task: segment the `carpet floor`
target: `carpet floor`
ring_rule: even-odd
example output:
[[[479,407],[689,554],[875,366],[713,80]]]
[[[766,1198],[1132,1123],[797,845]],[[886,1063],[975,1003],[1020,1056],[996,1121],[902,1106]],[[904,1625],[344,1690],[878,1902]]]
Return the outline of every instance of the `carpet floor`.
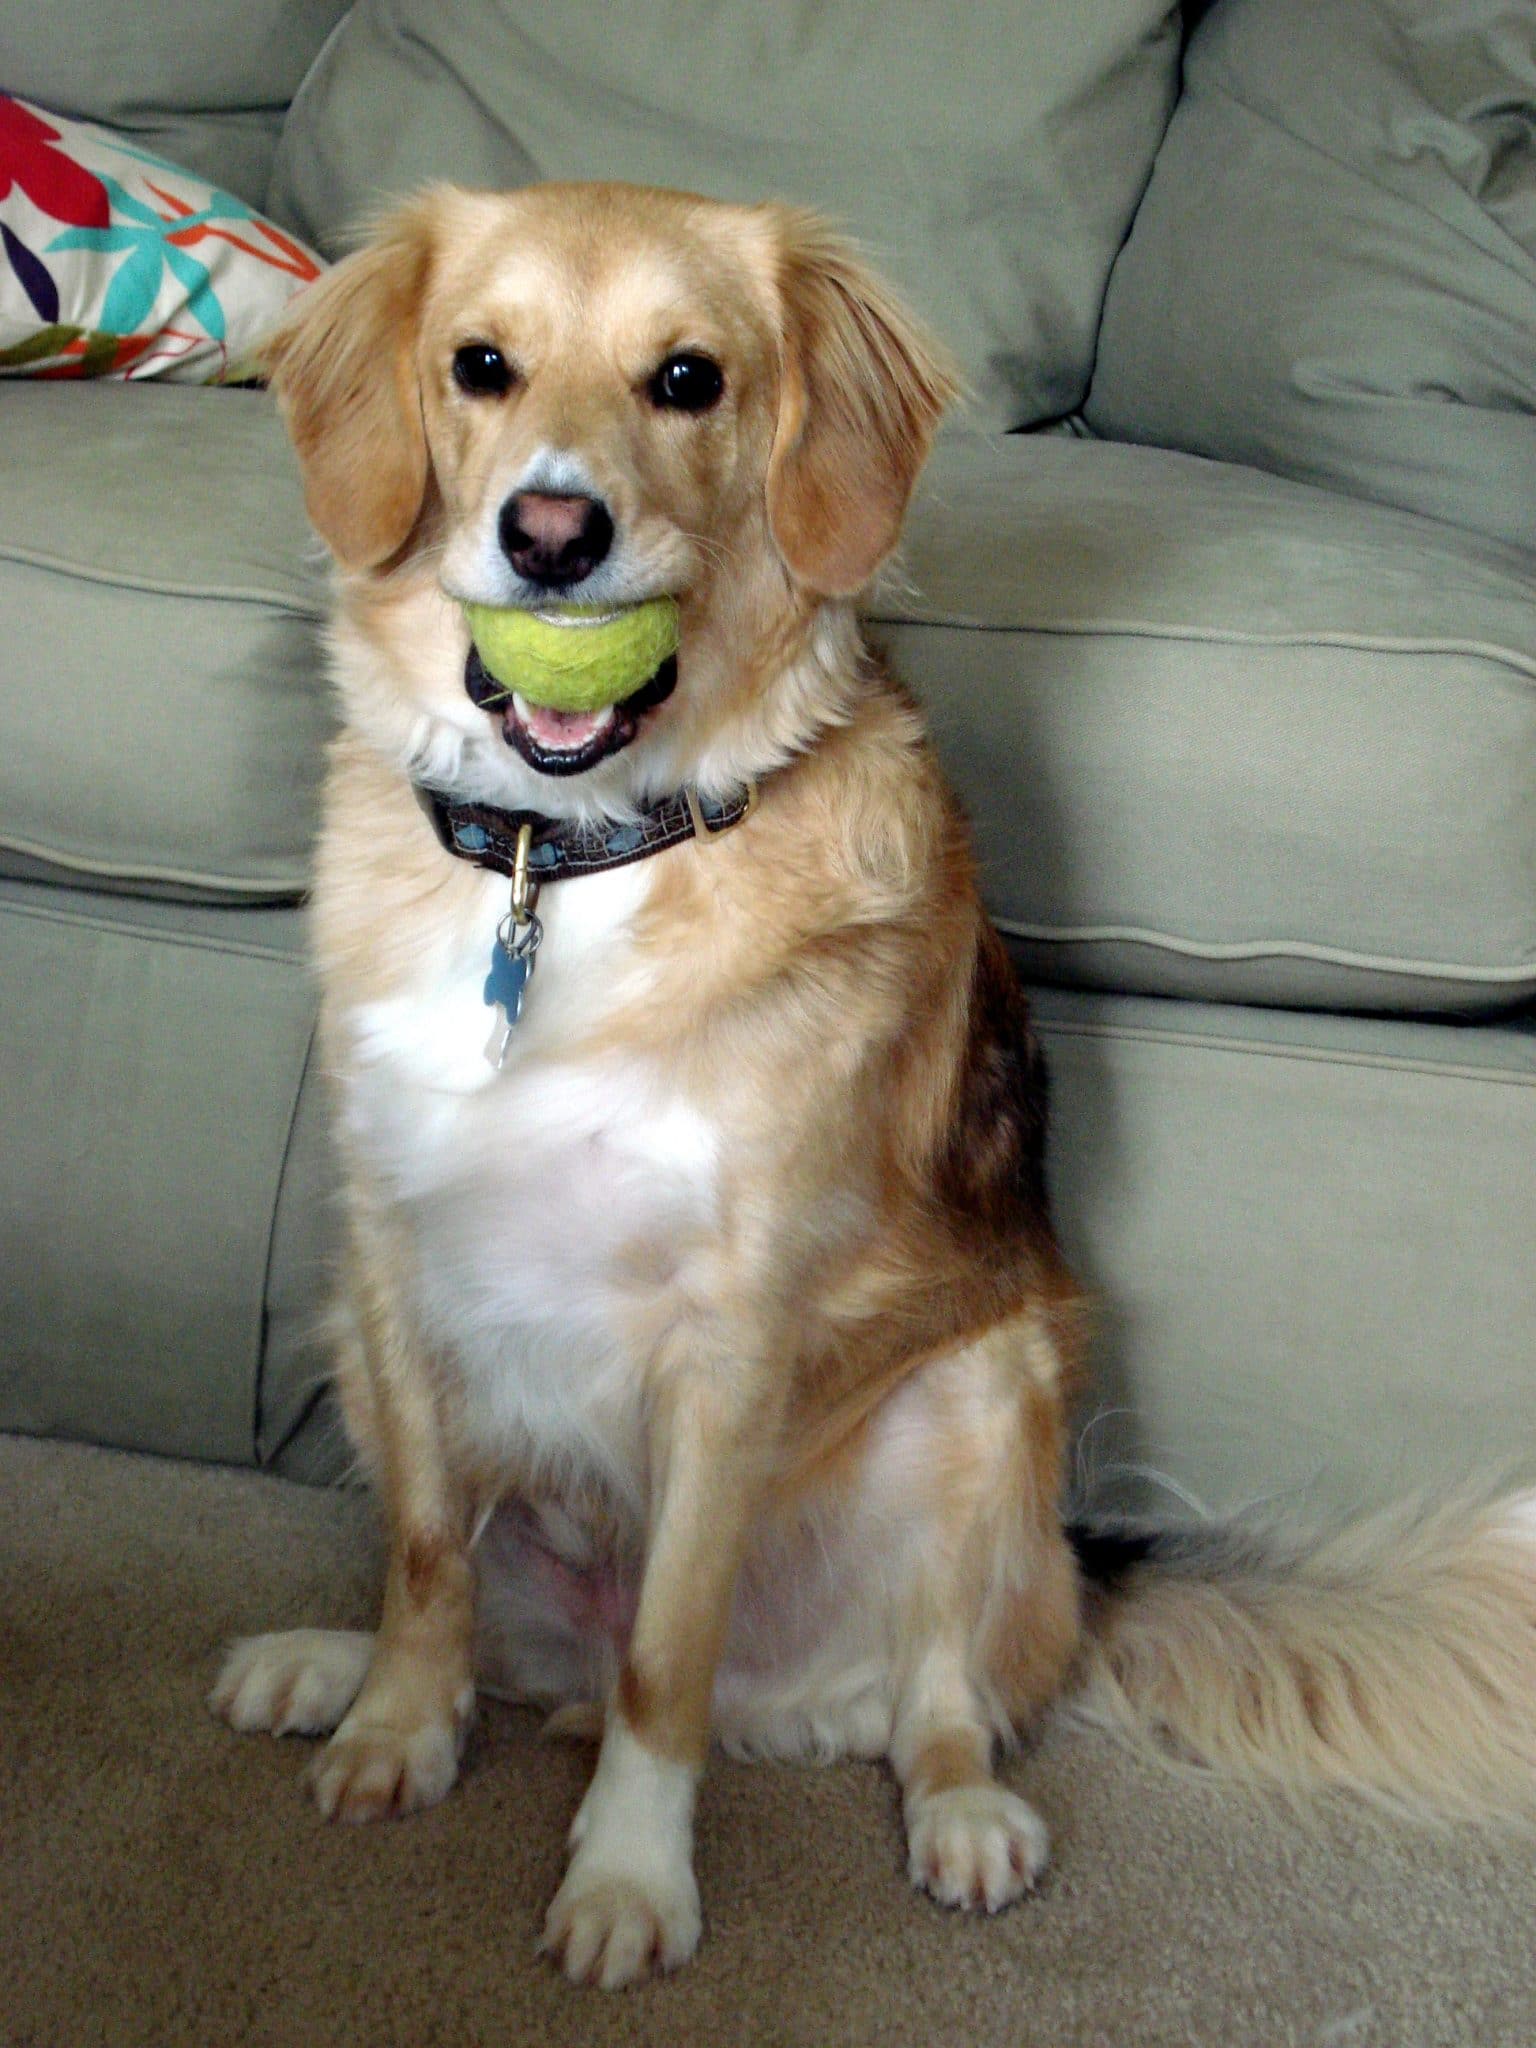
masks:
[[[532,1716],[493,1706],[482,1713],[459,1788],[435,1811],[375,1829],[326,1828],[300,1786],[307,1744],[231,1735],[201,1705],[225,1637],[279,1625],[368,1625],[378,1563],[367,1501],[244,1474],[13,1438],[0,1440],[0,2039],[10,2048],[229,2048],[234,2044],[395,2048],[605,2048],[608,2043],[781,2048],[1233,2048],[1531,2048],[1536,2039],[1536,1859],[1528,1842],[1416,1831],[1337,1809],[1305,1827],[1261,1801],[1129,1759],[1103,1738],[1057,1727],[1011,1772],[1052,1824],[1055,1860],[1038,1896],[989,1922],[937,1910],[904,1882],[893,1784],[876,1768],[801,1769],[716,1763],[701,1798],[697,1854],[707,1927],[698,1960],[675,1978],[618,1996],[572,1991],[533,1950],[590,1752],[541,1740]]]

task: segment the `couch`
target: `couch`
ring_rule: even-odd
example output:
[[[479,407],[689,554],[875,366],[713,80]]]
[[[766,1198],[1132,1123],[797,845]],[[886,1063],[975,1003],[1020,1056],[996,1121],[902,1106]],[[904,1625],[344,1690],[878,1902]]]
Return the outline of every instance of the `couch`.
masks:
[[[1536,68],[1524,0],[1224,0],[1181,17],[1163,0],[977,0],[962,38],[921,0],[773,8],[674,0],[625,26],[563,0],[161,0],[106,18],[2,4],[0,86],[199,168],[333,257],[361,215],[418,179],[618,175],[744,196],[780,190],[838,212],[961,353],[975,397],[935,454],[899,569],[870,595],[870,627],[919,694],[975,823],[990,905],[1032,990],[1054,1077],[1052,1181],[1062,1238],[1097,1300],[1094,1391],[1082,1417],[1076,1481],[1098,1503],[1208,1508],[1299,1495],[1351,1502],[1519,1457],[1536,1437]],[[323,1382],[333,1186],[305,947],[305,875],[330,709],[316,640],[325,584],[285,442],[264,392],[174,384],[12,378],[0,392],[0,1427],[336,1479],[346,1453]]]

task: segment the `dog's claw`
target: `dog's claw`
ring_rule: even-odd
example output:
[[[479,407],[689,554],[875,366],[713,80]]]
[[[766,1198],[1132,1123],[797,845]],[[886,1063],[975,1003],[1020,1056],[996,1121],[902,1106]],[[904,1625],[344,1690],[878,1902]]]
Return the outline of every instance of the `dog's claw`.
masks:
[[[344,1724],[315,1761],[310,1774],[311,1789],[322,1818],[349,1823],[360,1823],[402,1816],[440,1801],[453,1786],[458,1772],[458,1743],[453,1728],[431,1723],[409,1730],[369,1724]]]
[[[363,1633],[301,1629],[238,1640],[229,1647],[207,1701],[208,1709],[239,1732],[266,1732],[275,1736],[328,1734],[339,1724],[361,1689],[372,1655],[373,1637]]]
[[[686,1883],[662,1897],[632,1878],[582,1873],[578,1857],[549,1910],[539,1948],[553,1960],[571,1982],[614,1991],[680,1967],[694,1955],[702,1931],[698,1895],[689,1872]]]
[[[932,1793],[912,1802],[908,1812],[910,1880],[943,1905],[993,1913],[1033,1888],[1048,1861],[1048,1836],[1044,1824],[1025,1801],[996,1784],[977,1784]]]

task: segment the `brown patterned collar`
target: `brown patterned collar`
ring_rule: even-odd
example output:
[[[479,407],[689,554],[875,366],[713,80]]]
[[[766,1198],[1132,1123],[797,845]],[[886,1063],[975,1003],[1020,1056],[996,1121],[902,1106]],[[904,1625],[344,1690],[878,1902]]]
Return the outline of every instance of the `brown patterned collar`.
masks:
[[[625,866],[696,837],[707,841],[734,827],[751,813],[758,799],[754,782],[722,803],[688,788],[671,795],[632,822],[585,825],[526,812],[459,801],[419,784],[416,792],[444,847],[458,858],[508,876],[514,875],[518,841],[524,825],[532,828],[526,871],[537,885]]]

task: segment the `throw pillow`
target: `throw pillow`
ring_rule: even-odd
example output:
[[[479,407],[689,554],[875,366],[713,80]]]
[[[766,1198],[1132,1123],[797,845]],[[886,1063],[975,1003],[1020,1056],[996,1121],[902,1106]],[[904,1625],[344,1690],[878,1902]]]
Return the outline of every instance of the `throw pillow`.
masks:
[[[322,265],[313,253],[243,202],[95,125],[65,120],[12,96],[0,94],[0,376],[148,378],[217,383],[251,374],[253,351],[295,290],[318,275]]]

